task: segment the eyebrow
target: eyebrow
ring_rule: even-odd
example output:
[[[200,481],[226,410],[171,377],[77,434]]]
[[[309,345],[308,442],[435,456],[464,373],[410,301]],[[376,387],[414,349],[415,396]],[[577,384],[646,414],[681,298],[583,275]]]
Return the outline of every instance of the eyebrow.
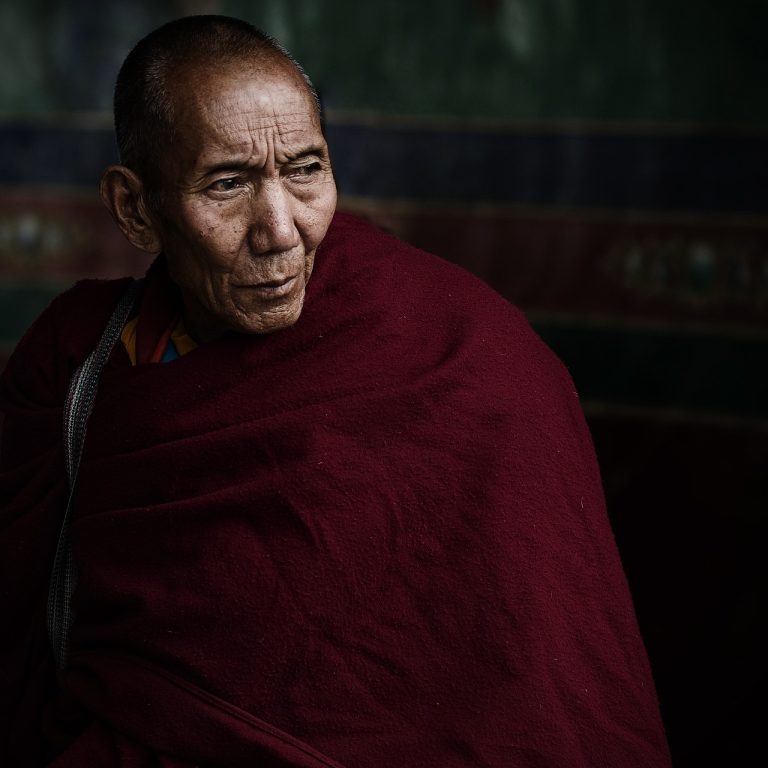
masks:
[[[207,177],[223,171],[240,172],[247,170],[253,166],[247,161],[240,162],[229,160],[225,160],[209,166],[204,169],[203,176]],[[324,145],[317,145],[302,150],[296,153],[284,153],[286,158],[287,163],[295,162],[314,155],[324,157],[328,154]]]
[[[286,151],[285,155],[289,162],[293,162],[313,155],[317,155],[323,157],[328,153],[325,145],[316,145],[303,150],[295,154],[292,154]]]
[[[249,167],[247,161],[238,163],[233,161],[227,160],[206,167],[204,170],[202,175],[205,177],[215,174],[221,171],[241,172]]]

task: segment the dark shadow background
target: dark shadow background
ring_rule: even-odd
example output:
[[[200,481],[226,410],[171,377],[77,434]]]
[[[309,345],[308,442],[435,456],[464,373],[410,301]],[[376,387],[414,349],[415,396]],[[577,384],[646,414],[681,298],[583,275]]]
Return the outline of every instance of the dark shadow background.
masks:
[[[274,34],[303,62],[324,98],[342,208],[363,214],[399,236],[471,269],[525,310],[535,327],[569,367],[580,393],[600,459],[608,505],[655,675],[676,766],[751,764],[764,718],[765,646],[768,401],[768,63],[765,52],[768,4],[755,0],[724,3],[711,0],[488,0],[363,2],[356,0],[160,2],[23,0],[0,6],[0,364],[50,297],[80,277],[142,273],[149,260],[125,245],[96,197],[100,169],[116,158],[109,112],[114,75],[133,41],[167,19],[191,12],[220,12],[241,16]]]

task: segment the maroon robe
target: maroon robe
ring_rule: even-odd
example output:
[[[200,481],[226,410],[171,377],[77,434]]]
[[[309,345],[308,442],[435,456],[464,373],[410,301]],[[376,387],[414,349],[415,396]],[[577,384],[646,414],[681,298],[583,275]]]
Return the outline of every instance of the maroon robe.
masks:
[[[61,407],[69,375],[96,342],[125,282],[84,281],[54,301],[21,342],[1,379],[5,424],[0,481],[4,622],[2,633],[2,765],[103,766],[191,766],[494,767],[669,766],[669,760],[650,671],[606,514],[591,442],[568,374],[513,307],[469,274],[396,240],[353,217],[337,215],[318,253],[302,316],[292,328],[263,336],[230,334],[169,363],[131,365],[118,348],[102,376],[78,480],[73,538],[79,574],[69,667],[53,681],[43,619],[48,579],[66,491],[61,442]],[[160,259],[150,272],[139,316],[139,347],[151,346],[178,305]]]

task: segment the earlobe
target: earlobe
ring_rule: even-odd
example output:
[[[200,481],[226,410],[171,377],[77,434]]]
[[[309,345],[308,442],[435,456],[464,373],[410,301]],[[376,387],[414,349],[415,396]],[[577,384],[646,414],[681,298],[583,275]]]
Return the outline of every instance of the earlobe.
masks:
[[[159,253],[162,249],[161,241],[155,224],[150,217],[146,204],[144,186],[141,180],[132,170],[122,165],[110,165],[102,174],[100,189],[101,198],[119,227],[131,244],[147,253]]]

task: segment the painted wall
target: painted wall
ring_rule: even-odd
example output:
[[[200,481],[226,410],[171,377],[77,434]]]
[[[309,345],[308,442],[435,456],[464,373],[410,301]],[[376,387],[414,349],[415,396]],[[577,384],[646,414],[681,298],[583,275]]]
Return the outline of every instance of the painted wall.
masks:
[[[142,273],[148,258],[125,245],[94,193],[102,168],[116,157],[109,113],[112,83],[124,55],[139,37],[163,21],[184,13],[219,12],[241,16],[273,33],[302,61],[322,93],[342,207],[364,214],[396,234],[467,267],[520,306],[573,373],[595,438],[611,514],[652,661],[677,766],[738,765],[756,736],[757,693],[765,679],[754,672],[764,641],[765,574],[760,566],[768,510],[764,465],[768,417],[768,65],[763,38],[768,24],[768,4],[755,0],[725,4],[711,0],[483,0],[370,2],[337,0],[156,2],[24,0],[0,6],[0,357],[8,355],[20,334],[53,295],[79,277]]]

